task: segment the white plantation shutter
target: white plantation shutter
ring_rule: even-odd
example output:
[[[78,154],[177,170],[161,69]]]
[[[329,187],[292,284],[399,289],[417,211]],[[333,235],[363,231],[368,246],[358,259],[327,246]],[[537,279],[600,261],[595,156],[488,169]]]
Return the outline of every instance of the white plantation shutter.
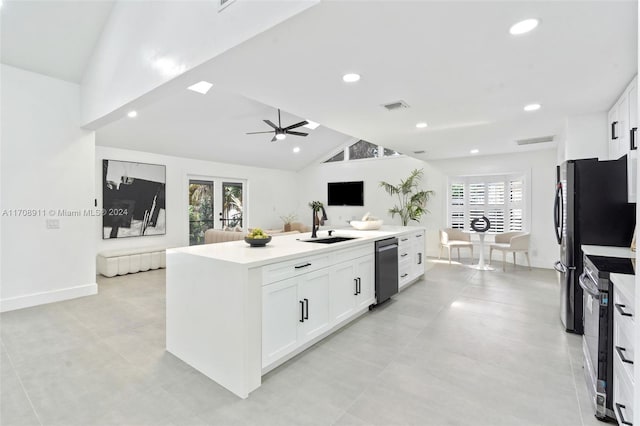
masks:
[[[527,210],[525,193],[526,188],[524,175],[498,175],[496,176],[469,176],[452,178],[449,185],[448,226],[468,231],[472,231],[470,224],[473,219],[485,216],[491,221],[491,227],[488,233],[500,233],[510,231],[521,231],[526,229]]]

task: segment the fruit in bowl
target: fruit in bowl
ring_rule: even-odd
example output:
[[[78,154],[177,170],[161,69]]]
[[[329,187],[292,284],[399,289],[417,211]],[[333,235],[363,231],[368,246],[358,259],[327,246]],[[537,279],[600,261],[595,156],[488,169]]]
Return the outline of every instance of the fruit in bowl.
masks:
[[[252,247],[257,247],[264,246],[271,241],[272,237],[268,235],[260,228],[254,228],[251,232],[244,237],[245,242],[247,242]]]

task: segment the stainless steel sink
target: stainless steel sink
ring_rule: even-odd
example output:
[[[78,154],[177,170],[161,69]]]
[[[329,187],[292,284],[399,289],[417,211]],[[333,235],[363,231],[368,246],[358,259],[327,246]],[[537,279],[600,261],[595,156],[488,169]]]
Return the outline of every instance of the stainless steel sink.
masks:
[[[326,244],[330,244],[342,242],[358,238],[356,237],[350,237],[335,236],[331,237],[323,238],[318,238],[302,240],[300,241],[307,242]]]

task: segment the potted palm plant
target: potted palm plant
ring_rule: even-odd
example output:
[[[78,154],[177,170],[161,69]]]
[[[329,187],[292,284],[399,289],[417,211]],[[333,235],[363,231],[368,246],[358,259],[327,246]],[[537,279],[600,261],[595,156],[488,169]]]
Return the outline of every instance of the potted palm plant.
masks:
[[[400,216],[403,226],[407,226],[410,221],[419,221],[423,214],[429,212],[425,207],[430,198],[436,193],[431,190],[420,190],[419,185],[423,175],[423,169],[416,169],[411,172],[407,179],[401,180],[399,184],[394,185],[384,181],[380,181],[380,185],[390,196],[397,196],[399,204],[388,210],[394,218],[396,214]]]

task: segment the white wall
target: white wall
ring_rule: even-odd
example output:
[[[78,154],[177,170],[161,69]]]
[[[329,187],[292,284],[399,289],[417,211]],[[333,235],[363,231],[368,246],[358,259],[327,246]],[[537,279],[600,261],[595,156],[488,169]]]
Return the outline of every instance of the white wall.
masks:
[[[102,207],[102,159],[139,162],[166,165],[166,195],[167,219],[165,235],[102,240],[102,222],[98,220],[91,233],[97,240],[97,251],[134,247],[146,247],[155,246],[172,247],[189,245],[188,206],[188,180],[190,176],[231,178],[247,180],[247,191],[245,200],[247,227],[262,227],[268,229],[282,229],[283,224],[279,217],[297,209],[298,192],[297,177],[295,172],[244,166],[196,160],[101,146],[96,146],[95,155],[95,166],[97,171],[95,178],[95,190],[98,206]]]
[[[90,235],[95,228],[95,217],[89,216],[59,217],[58,210],[79,211],[93,208],[94,188],[94,133],[82,130],[80,126],[79,86],[41,75],[2,65],[0,78],[1,86],[0,138],[2,142],[1,171],[2,234],[0,307],[3,311],[95,293],[97,289],[95,282],[94,238]],[[8,216],[15,209],[32,209],[38,211],[35,217]],[[46,229],[47,218],[59,219],[59,229]]]
[[[560,164],[566,160],[592,158],[598,158],[602,160],[608,159],[607,132],[607,112],[600,112],[567,117],[564,124],[561,135],[559,137],[557,163]]]
[[[320,0],[285,1],[279,0],[235,1],[219,13],[217,0],[202,1],[124,1],[116,2],[85,73],[82,86],[83,122],[90,123],[113,112],[182,74],[277,24],[316,4]],[[179,82],[179,91],[199,81]],[[152,98],[165,96],[169,93],[155,93]]]
[[[306,202],[315,198],[326,203],[326,182],[337,181],[364,180],[365,184],[365,207],[327,207],[330,226],[346,226],[346,222],[354,217],[358,218],[367,211],[384,219],[386,224],[400,224],[399,218],[392,219],[386,211],[395,204],[395,200],[385,193],[379,186],[379,181],[383,180],[395,183],[407,177],[411,170],[418,168],[424,168],[423,189],[432,190],[436,193],[427,206],[431,213],[425,215],[420,224],[427,229],[427,255],[438,256],[438,230],[447,226],[447,188],[448,176],[494,174],[517,172],[531,173],[530,196],[532,211],[531,230],[531,258],[532,266],[550,268],[557,259],[559,251],[553,232],[552,211],[553,206],[557,153],[555,149],[523,153],[473,157],[426,162],[409,157],[317,164],[299,172],[302,198],[300,204],[306,214]]]

